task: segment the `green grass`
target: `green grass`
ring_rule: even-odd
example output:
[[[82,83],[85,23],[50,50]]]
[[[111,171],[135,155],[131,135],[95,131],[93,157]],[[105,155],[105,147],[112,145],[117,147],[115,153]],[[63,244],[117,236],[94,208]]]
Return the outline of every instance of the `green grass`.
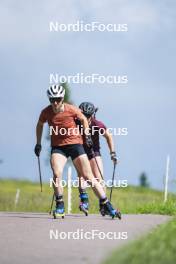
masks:
[[[174,264],[176,260],[176,218],[168,223],[158,227],[151,233],[149,235],[129,244],[121,249],[114,252],[103,264]]]
[[[20,211],[43,212],[48,212],[50,206],[52,195],[52,190],[49,186],[49,184],[43,184],[43,193],[40,192],[40,184],[28,181],[10,180],[6,180],[0,179],[0,211]],[[165,205],[163,202],[163,192],[158,191],[146,188],[136,187],[131,186],[126,188],[114,188],[113,193],[113,197],[112,202],[115,207],[119,207],[123,213],[152,213],[159,214],[176,215],[176,196],[172,194],[169,194],[168,201]],[[90,205],[90,213],[98,213],[98,201],[90,188],[88,188],[89,197]],[[80,213],[78,208],[79,204],[78,189],[76,188],[72,188],[72,213]],[[20,198],[17,207],[15,207],[14,202],[17,189],[20,189]],[[64,188],[64,199],[67,211],[67,188]],[[109,188],[107,192],[109,198]]]

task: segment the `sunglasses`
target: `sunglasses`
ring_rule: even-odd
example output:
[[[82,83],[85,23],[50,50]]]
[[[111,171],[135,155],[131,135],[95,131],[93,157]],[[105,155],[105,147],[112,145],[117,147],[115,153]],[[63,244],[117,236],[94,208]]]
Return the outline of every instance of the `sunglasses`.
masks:
[[[64,99],[60,97],[58,98],[49,98],[50,103],[58,102],[56,103],[58,103],[62,101]]]
[[[89,118],[93,115],[87,114],[83,113],[85,114],[83,115],[87,118]]]

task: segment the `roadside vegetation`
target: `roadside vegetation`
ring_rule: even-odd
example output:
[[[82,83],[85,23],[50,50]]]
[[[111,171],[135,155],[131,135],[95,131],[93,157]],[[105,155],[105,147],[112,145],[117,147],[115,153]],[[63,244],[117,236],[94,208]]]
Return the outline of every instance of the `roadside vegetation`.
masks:
[[[175,263],[176,257],[176,217],[174,219],[165,224],[158,227],[151,233],[146,236],[141,238],[138,240],[127,245],[120,249],[115,251],[104,263],[105,264],[143,264],[171,264]]]
[[[6,180],[0,179],[0,211],[13,211],[44,212],[48,212],[50,207],[53,192],[52,191],[48,184],[43,184],[43,191],[41,194],[39,184],[34,182],[17,180]],[[144,213],[151,214],[149,213],[159,214],[176,215],[176,196],[169,193],[168,202],[164,204],[163,201],[163,192],[153,190],[149,188],[130,186],[126,188],[114,188],[113,193],[112,201],[114,206],[119,207],[123,214],[126,213],[136,214],[137,213]],[[72,213],[79,213],[79,193],[77,188],[72,188]],[[89,187],[88,189],[90,205],[90,213],[98,213],[98,201],[95,197],[91,189]],[[18,188],[20,191],[19,200],[17,205],[15,207],[15,197]],[[64,188],[64,198],[66,210],[67,213],[67,188]],[[109,197],[109,188],[107,191]]]

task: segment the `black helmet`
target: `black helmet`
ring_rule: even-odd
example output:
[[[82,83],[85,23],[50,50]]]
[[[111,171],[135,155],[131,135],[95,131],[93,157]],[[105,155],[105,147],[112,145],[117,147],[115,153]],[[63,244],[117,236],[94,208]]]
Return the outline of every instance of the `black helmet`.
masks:
[[[80,104],[79,107],[82,111],[83,114],[88,118],[92,116],[96,111],[96,109],[94,105],[92,103],[88,102],[84,102]]]

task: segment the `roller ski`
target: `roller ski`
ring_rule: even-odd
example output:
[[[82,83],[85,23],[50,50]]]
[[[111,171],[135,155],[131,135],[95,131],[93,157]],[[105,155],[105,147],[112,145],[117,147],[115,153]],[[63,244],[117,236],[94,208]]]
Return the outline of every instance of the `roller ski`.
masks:
[[[63,219],[65,217],[65,213],[64,202],[62,198],[58,199],[56,199],[56,208],[57,209],[53,210],[53,215],[54,219],[61,218]]]
[[[102,201],[100,199],[99,206],[99,210],[101,215],[104,216],[106,215],[105,210],[104,204],[100,202]]]
[[[119,210],[118,209],[114,209],[109,201],[107,199],[105,200],[100,200],[100,212],[102,216],[108,215],[112,217],[113,220],[116,217],[121,220],[121,214]]]
[[[89,205],[88,198],[88,194],[86,193],[81,193],[80,195],[80,199],[81,199],[79,207],[80,211],[82,211],[87,217],[88,215]]]

